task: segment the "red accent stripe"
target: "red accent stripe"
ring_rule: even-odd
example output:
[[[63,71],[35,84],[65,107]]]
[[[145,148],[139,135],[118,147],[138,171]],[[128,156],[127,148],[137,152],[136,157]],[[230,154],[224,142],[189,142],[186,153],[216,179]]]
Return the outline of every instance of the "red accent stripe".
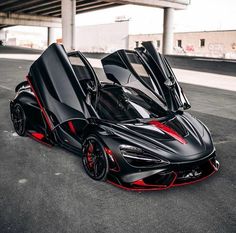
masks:
[[[160,129],[178,141],[183,144],[187,144],[186,140],[179,134],[174,130],[162,123],[156,120],[152,120],[154,121],[150,121],[149,124],[153,125],[158,128]]]
[[[52,147],[53,145],[43,141],[44,140],[39,139],[35,137],[30,133],[28,133],[28,136],[34,140],[41,143],[42,144],[43,144],[49,147]]]
[[[107,154],[112,156],[113,158],[112,154],[112,150],[108,149],[110,148],[104,147],[104,149]]]
[[[68,121],[68,124],[71,132],[76,135],[76,130],[74,126],[72,121]]]
[[[42,140],[44,137],[44,135],[40,133],[35,132],[34,131],[31,135],[37,139]]]
[[[143,180],[144,179],[139,179],[141,180],[138,180],[132,183],[134,185],[145,187],[151,187],[155,188],[153,187],[165,188],[168,186],[166,185],[158,185],[152,184],[154,185],[150,184],[146,184]]]
[[[174,171],[175,176],[173,180],[169,186],[162,187],[157,185],[156,184],[156,188],[155,186],[150,187],[144,186],[140,186],[140,188],[130,187],[126,187],[120,184],[118,184],[112,181],[108,180],[106,181],[109,183],[119,188],[121,188],[128,191],[135,191],[139,192],[144,191],[159,191],[168,189],[173,186],[173,184],[175,181],[177,177],[177,175]]]
[[[29,76],[26,76],[26,78],[34,94],[36,99],[43,114],[45,118],[46,122],[49,127],[50,130],[52,130],[52,125],[50,120],[40,101],[31,83],[29,79]]]
[[[112,169],[108,169],[111,171],[119,172],[120,170],[120,168],[114,156],[113,157],[113,153],[112,150],[108,149],[110,148],[104,147],[104,149],[106,153],[106,154],[110,156],[112,161],[114,161],[116,167]]]
[[[147,189],[141,188],[129,188],[113,182],[109,180],[107,180],[107,183],[109,183],[119,188],[123,189],[127,191],[134,191],[138,192],[149,191],[157,191],[164,190],[167,188],[147,188],[149,189],[145,188]]]

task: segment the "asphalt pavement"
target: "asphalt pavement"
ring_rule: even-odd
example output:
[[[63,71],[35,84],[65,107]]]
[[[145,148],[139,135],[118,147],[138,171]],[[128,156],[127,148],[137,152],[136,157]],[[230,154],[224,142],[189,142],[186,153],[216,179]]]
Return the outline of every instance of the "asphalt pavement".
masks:
[[[0,233],[11,233],[63,233],[88,233],[92,232],[103,233],[127,233],[132,232],[179,233],[183,232],[190,233],[236,233],[236,153],[236,92],[229,91],[187,84],[182,85],[192,105],[192,109],[188,111],[205,123],[211,130],[221,167],[218,173],[204,181],[193,185],[178,187],[163,191],[139,192],[124,191],[107,183],[94,181],[86,175],[83,169],[80,157],[57,147],[52,148],[42,145],[27,137],[20,137],[15,134],[10,120],[9,109],[9,100],[14,97],[14,88],[26,75],[32,61],[26,61],[6,59],[0,59]]]

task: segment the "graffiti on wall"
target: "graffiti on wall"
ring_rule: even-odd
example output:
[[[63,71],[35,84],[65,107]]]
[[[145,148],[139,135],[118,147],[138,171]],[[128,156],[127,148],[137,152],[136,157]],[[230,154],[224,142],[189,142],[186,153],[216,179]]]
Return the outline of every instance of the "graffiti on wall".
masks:
[[[184,54],[191,53],[195,52],[194,45],[187,45],[184,47],[177,47],[179,46],[174,47],[174,50],[175,54]]]
[[[195,51],[194,46],[195,45],[187,45],[185,49],[186,52],[194,52]]]
[[[224,43],[210,43],[205,46],[202,47],[191,44],[188,44],[182,47],[175,46],[174,49],[174,54],[184,55],[184,54],[188,55],[205,56],[223,58],[228,58],[235,59],[236,55],[236,42],[234,42],[230,45],[232,49],[231,51],[227,51],[226,46]]]
[[[224,44],[220,43],[209,43],[208,48],[209,51],[212,56],[215,56],[220,57],[224,56],[224,52],[225,48],[224,49]]]

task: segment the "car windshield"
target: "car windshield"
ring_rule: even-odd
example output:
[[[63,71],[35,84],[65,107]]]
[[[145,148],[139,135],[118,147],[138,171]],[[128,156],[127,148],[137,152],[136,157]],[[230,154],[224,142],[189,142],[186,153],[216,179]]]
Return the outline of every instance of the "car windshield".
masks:
[[[156,118],[166,116],[166,110],[164,110],[158,102],[158,99],[154,96],[152,98],[140,90],[136,89],[132,87],[127,87],[116,85],[106,85],[100,89],[99,94],[98,100],[96,106],[97,112],[101,118],[106,120],[113,121],[119,121],[117,122],[128,121],[137,119]]]

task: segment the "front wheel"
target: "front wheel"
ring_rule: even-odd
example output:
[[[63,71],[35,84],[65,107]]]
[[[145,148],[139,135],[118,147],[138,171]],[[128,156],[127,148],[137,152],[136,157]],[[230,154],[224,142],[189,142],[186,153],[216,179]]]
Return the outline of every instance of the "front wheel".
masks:
[[[92,179],[97,180],[103,181],[106,180],[108,172],[108,161],[103,145],[99,139],[94,136],[90,136],[85,139],[85,140],[83,144],[82,153],[83,151],[82,159],[83,165],[86,172]]]

